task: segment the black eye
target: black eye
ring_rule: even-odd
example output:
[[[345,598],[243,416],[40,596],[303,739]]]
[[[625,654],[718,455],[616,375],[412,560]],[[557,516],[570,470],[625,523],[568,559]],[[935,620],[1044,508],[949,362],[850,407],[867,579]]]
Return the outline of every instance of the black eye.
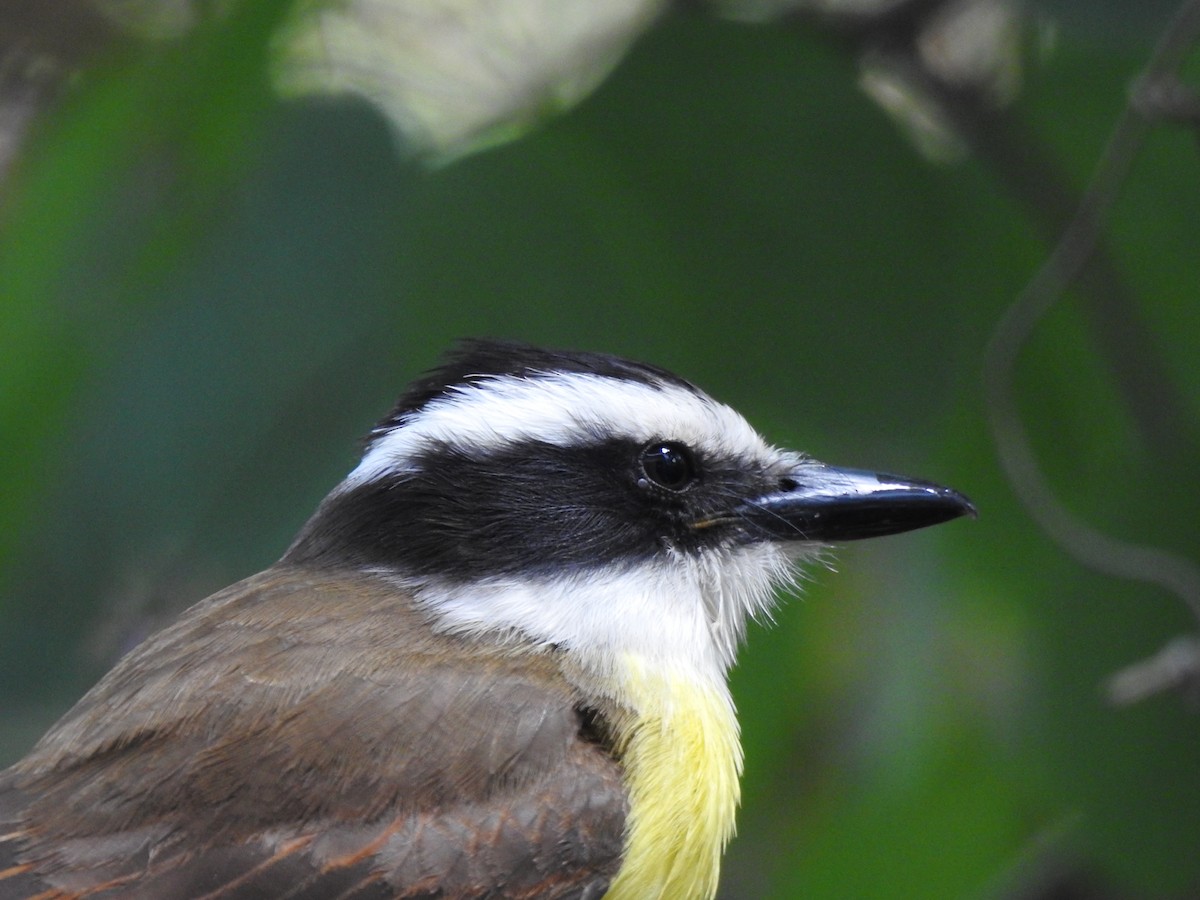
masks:
[[[646,477],[657,486],[673,491],[683,490],[694,480],[696,474],[691,452],[687,446],[674,442],[655,442],[641,450],[640,461]]]

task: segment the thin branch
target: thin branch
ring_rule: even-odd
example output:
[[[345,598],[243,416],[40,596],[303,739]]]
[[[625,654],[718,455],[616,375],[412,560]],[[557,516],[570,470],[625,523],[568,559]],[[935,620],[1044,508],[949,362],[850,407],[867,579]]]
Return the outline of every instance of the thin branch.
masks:
[[[1105,223],[1149,129],[1149,123],[1129,104],[1117,122],[1100,163],[1076,213],[1048,259],[1011,306],[993,334],[984,359],[984,380],[992,427],[1002,465],[1015,490],[1038,523],[1062,547],[1091,569],[1111,575],[1157,585],[1183,598],[1200,623],[1200,567],[1172,553],[1156,548],[1139,546],[1104,535],[1068,511],[1055,496],[1036,460],[1016,405],[1013,382],[1017,359],[1040,321],[1083,272],[1101,240]],[[1187,0],[1167,27],[1142,78],[1157,81],[1167,75],[1173,75],[1200,34],[1200,0]]]
[[[1135,93],[1114,128],[1099,165],[1077,211],[1054,250],[999,323],[987,348],[984,364],[984,381],[992,430],[1001,464],[1015,491],[1039,526],[1063,549],[1088,568],[1111,576],[1155,585],[1181,598],[1200,624],[1200,568],[1189,559],[1160,548],[1140,545],[1107,536],[1068,510],[1056,497],[1035,457],[1017,407],[1013,382],[1018,357],[1043,317],[1084,274],[1101,241],[1105,224],[1151,125],[1138,109]],[[1195,684],[1200,668],[1200,644],[1193,638],[1177,639],[1156,656],[1120,672],[1109,683],[1109,695],[1115,704],[1131,703],[1162,690]],[[1200,0],[1184,2],[1160,38],[1139,84],[1169,84],[1200,34]]]
[[[1110,537],[1071,512],[1056,496],[1035,456],[1017,406],[1014,383],[1017,362],[1042,318],[1074,286],[1130,413],[1151,452],[1167,465],[1190,461],[1197,449],[1197,430],[1192,407],[1181,393],[1141,316],[1139,305],[1106,243],[1105,224],[1154,119],[1164,118],[1164,110],[1190,122],[1196,109],[1195,96],[1179,88],[1177,72],[1200,35],[1200,0],[1185,0],[1164,30],[1112,133],[1087,191],[1079,198],[1036,139],[1025,133],[1018,118],[997,105],[976,85],[950,84],[927,66],[916,46],[920,34],[942,5],[934,0],[910,0],[891,6],[888,16],[807,16],[835,32],[855,55],[880,60],[911,90],[936,106],[976,157],[991,167],[1054,246],[1047,260],[1004,315],[986,349],[983,373],[990,423],[1001,465],[1014,491],[1042,530],[1081,564],[1105,575],[1152,584],[1180,597],[1200,623],[1200,567],[1179,554]],[[1115,702],[1127,702],[1183,682],[1200,681],[1200,642],[1180,640],[1153,659],[1115,677],[1109,692]],[[1194,647],[1198,655],[1191,663],[1181,663],[1180,647]]]

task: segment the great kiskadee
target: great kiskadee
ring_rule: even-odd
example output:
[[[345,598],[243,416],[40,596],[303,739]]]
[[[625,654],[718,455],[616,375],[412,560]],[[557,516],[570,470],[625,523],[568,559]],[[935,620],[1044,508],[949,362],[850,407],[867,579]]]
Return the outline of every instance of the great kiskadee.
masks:
[[[962,494],[927,482],[834,467],[770,446],[734,411],[666,370],[609,356],[479,341],[466,343],[439,369],[416,381],[368,437],[361,462],[325,499],[277,564],[204,600],[124,657],[22,760],[0,775],[0,898],[240,898],[712,898],[737,807],[742,754],[726,676],[748,619],[769,610],[775,588],[828,543],[891,534],[945,521],[974,511]]]

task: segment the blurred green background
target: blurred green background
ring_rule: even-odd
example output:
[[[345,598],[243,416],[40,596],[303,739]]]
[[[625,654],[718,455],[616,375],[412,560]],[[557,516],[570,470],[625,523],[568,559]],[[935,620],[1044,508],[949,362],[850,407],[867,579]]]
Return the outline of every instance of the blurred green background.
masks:
[[[1196,625],[1176,596],[1084,571],[1037,530],[1001,474],[986,423],[980,365],[989,334],[1047,252],[1026,205],[977,157],[949,167],[929,164],[857,86],[855,60],[821,28],[737,25],[698,15],[672,15],[649,31],[592,97],[522,139],[432,170],[403,159],[383,119],[361,102],[275,100],[264,79],[262,22],[246,16],[177,42],[116,52],[37,125],[0,203],[0,764],[14,760],[126,649],[184,605],[273,562],[322,496],[356,462],[356,440],[457,336],[492,335],[635,356],[679,371],[743,412],[768,438],[831,462],[908,473],[954,485],[976,500],[981,518],[839,550],[836,571],[814,570],[803,599],[781,606],[773,627],[754,627],[734,677],[747,757],[739,835],[725,858],[724,898],[1180,897],[1200,889],[1200,719],[1174,695],[1118,711],[1104,703],[1103,681]],[[1123,399],[1112,356],[1074,296],[1054,308],[1019,361],[1019,404],[1048,477],[1069,506],[1110,534],[1196,555],[1200,482],[1194,475],[1200,328],[1197,312],[1200,167],[1194,132],[1164,127],[1153,132],[1116,210],[1112,244],[1175,391],[1187,401],[1167,451],[1144,435]],[[1054,18],[1053,45],[1030,60],[1015,109],[1033,146],[1057,159],[1073,188],[1082,187],[1170,6],[1064,3],[1033,13]]]

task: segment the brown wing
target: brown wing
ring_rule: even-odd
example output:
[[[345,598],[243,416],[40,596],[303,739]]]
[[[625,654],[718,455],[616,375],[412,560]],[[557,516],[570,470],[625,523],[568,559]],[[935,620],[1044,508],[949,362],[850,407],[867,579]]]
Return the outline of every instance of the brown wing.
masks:
[[[0,776],[0,898],[184,898],[601,897],[620,863],[627,803],[618,764],[593,734],[589,714],[548,653],[512,646],[500,650],[432,634],[395,588],[369,575],[334,578],[278,567],[212,597],[128,656],[51,731],[28,757]]]

